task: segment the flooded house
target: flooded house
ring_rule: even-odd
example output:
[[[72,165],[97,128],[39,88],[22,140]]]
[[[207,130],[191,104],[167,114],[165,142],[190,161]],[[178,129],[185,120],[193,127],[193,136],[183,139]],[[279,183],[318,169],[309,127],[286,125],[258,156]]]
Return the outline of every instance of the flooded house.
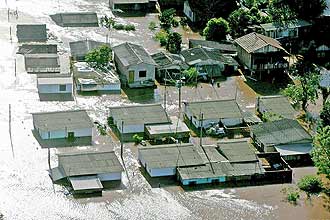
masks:
[[[158,82],[163,82],[168,81],[179,80],[181,75],[181,71],[188,69],[189,67],[183,60],[181,56],[176,54],[172,54],[164,52],[158,52],[158,53],[151,55],[152,59],[155,61],[156,65],[156,76],[155,76]]]
[[[220,42],[212,41],[197,39],[189,39],[189,48],[197,48],[199,47],[209,49],[215,49],[220,51],[220,53],[228,55],[236,56],[237,54],[237,49],[235,45],[231,42]]]
[[[109,117],[114,125],[118,131],[119,135],[125,140],[132,140],[133,135],[136,134],[143,136],[145,131],[145,126],[152,125],[158,125],[171,124],[171,121],[164,108],[159,104],[150,104],[146,105],[135,105],[125,106],[111,107],[109,110]]]
[[[53,54],[55,53],[50,54],[46,53],[41,53],[43,54],[25,54],[24,56],[25,68],[27,72],[28,73],[33,74],[54,73],[59,73],[61,69],[60,68],[60,59],[58,54]]]
[[[70,42],[69,43],[70,48],[71,56],[75,61],[85,61],[85,56],[91,51],[103,45],[107,45],[110,46],[109,44],[102,42],[87,39],[85,40]]]
[[[18,50],[17,53],[18,54],[23,54],[21,55],[30,54],[57,54],[58,50],[57,45],[55,44],[40,44],[35,43],[31,44],[24,44],[20,45]]]
[[[312,138],[310,134],[295,120],[291,119],[282,119],[275,121],[271,122],[267,122],[256,125],[250,127],[251,131],[250,135],[257,147],[260,152],[279,152],[282,157],[290,164],[308,164],[312,161],[310,159],[310,155],[312,148]]]
[[[243,122],[243,116],[240,108],[235,100],[209,100],[205,101],[184,102],[184,114],[187,120],[189,120],[196,129],[202,127],[205,129],[209,128],[214,125],[219,124],[227,127],[231,127],[240,126]]]
[[[292,106],[287,97],[278,95],[276,96],[261,96],[257,97],[256,105],[256,109],[261,115],[263,114],[267,114],[267,112],[270,117],[281,119],[282,118],[295,119],[298,113]]]
[[[46,24],[17,24],[16,29],[16,34],[18,41],[18,43],[31,42],[46,42],[47,40],[47,33]]]
[[[218,142],[216,146],[211,145],[209,146],[203,146],[205,152],[208,159],[204,165],[193,167],[178,167],[178,178],[183,186],[200,184],[221,183],[226,184],[228,183],[247,182],[251,184],[263,178],[265,171],[260,162],[256,154],[256,153],[246,139],[240,140],[233,140],[222,142]]]
[[[142,46],[126,42],[126,43],[121,44],[114,47],[112,49],[114,53],[114,61],[117,71],[119,74],[122,84],[126,85],[130,88],[147,87],[151,87],[155,85],[155,75],[156,63],[149,54]]]
[[[109,6],[112,10],[116,10],[131,11],[148,11],[153,10],[157,7],[156,6],[157,1],[155,0],[113,0],[109,0]]]
[[[289,66],[288,62],[283,58],[290,55],[281,45],[280,42],[275,39],[254,32],[243,36],[235,40],[235,44],[237,45],[238,55],[239,60],[245,67],[249,71],[251,76],[256,78],[260,80],[272,80],[276,78],[280,78],[284,76],[284,72]]]
[[[62,27],[97,27],[99,26],[97,14],[94,12],[67,12],[65,13],[59,13],[52,15],[50,15],[51,19],[58,25]]]
[[[186,62],[189,67],[195,67],[197,70],[200,76],[211,78],[215,78],[223,75],[224,72],[231,72],[236,71],[238,67],[238,63],[230,56],[226,56],[222,55],[220,51],[215,49],[210,49],[199,47],[195,47],[197,48],[192,48],[181,51],[181,55],[183,58],[184,62]]]
[[[121,93],[121,84],[119,78],[115,73],[114,70],[106,69],[95,69],[89,66],[84,62],[78,62],[73,64],[73,74],[76,91],[82,93],[87,92],[110,93]]]
[[[291,22],[287,25],[282,25],[275,22],[262,24],[260,25],[261,27],[262,32],[265,36],[273,38],[279,40],[289,39],[296,38],[301,38],[305,36],[310,30],[312,25],[311,23],[304,20],[298,19],[298,20]]]
[[[41,101],[72,101],[73,99],[73,79],[71,75],[69,74],[38,74],[37,81],[37,83],[38,93]]]
[[[138,147],[138,159],[141,164],[145,169],[150,176],[151,177],[176,176],[177,172],[177,168],[180,167],[193,166],[205,164],[202,159],[198,152],[197,147],[192,144],[188,143],[186,144],[179,144],[163,145],[159,145],[147,147]]]
[[[68,142],[73,142],[77,139],[82,138],[86,139],[86,142],[90,144],[92,139],[93,131],[93,123],[85,110],[69,110],[67,111],[44,112],[36,113],[32,113],[33,121],[34,131],[37,135],[37,138],[40,138],[42,140],[55,140],[62,139]]]
[[[52,179],[55,183],[60,183],[60,181],[66,180],[72,188],[73,193],[77,194],[84,193],[89,193],[102,192],[104,187],[102,183],[113,182],[115,181],[120,182],[122,176],[123,168],[117,157],[113,151],[109,152],[91,151],[78,151],[74,152],[58,153],[58,166],[50,170],[50,175]]]

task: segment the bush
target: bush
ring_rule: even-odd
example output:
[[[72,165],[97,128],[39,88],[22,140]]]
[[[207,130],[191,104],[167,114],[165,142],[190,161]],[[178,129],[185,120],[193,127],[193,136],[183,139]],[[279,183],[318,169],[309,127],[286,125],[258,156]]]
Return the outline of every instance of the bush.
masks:
[[[180,25],[184,27],[188,25],[188,19],[185,17],[181,17],[180,21]]]
[[[173,19],[172,22],[172,26],[174,27],[178,27],[179,25],[179,21],[177,19]]]
[[[136,134],[134,135],[133,136],[133,137],[135,144],[139,144],[143,141],[143,137],[142,137],[137,134]]]
[[[299,189],[303,190],[304,191],[308,194],[316,194],[322,191],[323,186],[322,183],[321,179],[317,176],[312,175],[308,175],[306,176],[305,176],[301,179],[299,181],[297,185],[298,185]]]
[[[104,136],[107,135],[106,126],[107,125],[103,125],[99,124],[97,126],[98,132],[99,130],[100,135]]]
[[[168,33],[166,31],[162,30],[161,30],[155,34],[155,39],[159,41],[161,46],[166,46],[167,44],[168,37]]]
[[[108,126],[110,126],[114,125],[114,122],[113,117],[108,117],[107,122]]]
[[[127,31],[135,31],[136,29],[134,25],[132,24],[127,24],[129,25],[125,25],[124,29]]]
[[[125,28],[126,27],[122,24],[114,24],[113,27],[114,29],[119,30],[124,30]]]
[[[286,195],[286,200],[291,203],[295,205],[296,205],[299,198],[300,198],[300,194],[298,189],[291,187],[287,187],[289,188],[284,188],[280,191]]]
[[[148,28],[150,29],[148,30],[154,31],[155,30],[157,26],[155,22],[153,21],[152,20],[149,24]]]

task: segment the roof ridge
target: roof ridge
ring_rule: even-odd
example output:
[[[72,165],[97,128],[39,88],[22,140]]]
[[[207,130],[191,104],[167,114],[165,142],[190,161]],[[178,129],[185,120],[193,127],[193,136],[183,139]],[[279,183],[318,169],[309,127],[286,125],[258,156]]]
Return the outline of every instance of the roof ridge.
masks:
[[[141,61],[137,63],[142,63],[143,61],[141,58],[132,47],[133,44],[132,44],[128,42],[125,43],[129,46],[130,50],[136,55],[136,57]],[[137,46],[139,46],[138,44]]]

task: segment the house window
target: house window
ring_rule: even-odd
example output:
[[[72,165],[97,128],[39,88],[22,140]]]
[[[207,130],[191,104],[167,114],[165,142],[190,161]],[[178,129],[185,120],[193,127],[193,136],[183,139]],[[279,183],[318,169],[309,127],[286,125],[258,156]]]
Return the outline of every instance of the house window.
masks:
[[[147,73],[144,69],[143,71],[139,71],[139,77],[141,78],[142,77],[146,77]]]
[[[66,91],[66,85],[59,85],[59,91]]]

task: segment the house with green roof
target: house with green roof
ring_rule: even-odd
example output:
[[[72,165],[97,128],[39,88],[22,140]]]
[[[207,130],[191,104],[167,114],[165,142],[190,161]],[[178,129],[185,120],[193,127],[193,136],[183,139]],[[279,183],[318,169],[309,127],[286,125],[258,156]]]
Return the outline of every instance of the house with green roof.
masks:
[[[222,123],[221,124],[227,127],[233,127],[241,125],[243,122],[243,116],[240,108],[235,100],[205,100],[207,101],[184,102],[184,114],[187,119],[193,124],[195,128],[200,128],[201,126],[206,129],[216,124]]]
[[[287,161],[291,161],[306,160],[310,159],[310,155],[312,148],[312,138],[310,134],[295,120],[291,119],[282,119],[280,120],[271,122],[267,122],[256,125],[250,127],[250,132],[251,137],[258,148],[262,152],[279,152],[282,157]]]
[[[50,16],[53,21],[58,25],[62,27],[99,27],[97,14],[94,12],[65,12],[63,13],[58,13],[51,15]]]

